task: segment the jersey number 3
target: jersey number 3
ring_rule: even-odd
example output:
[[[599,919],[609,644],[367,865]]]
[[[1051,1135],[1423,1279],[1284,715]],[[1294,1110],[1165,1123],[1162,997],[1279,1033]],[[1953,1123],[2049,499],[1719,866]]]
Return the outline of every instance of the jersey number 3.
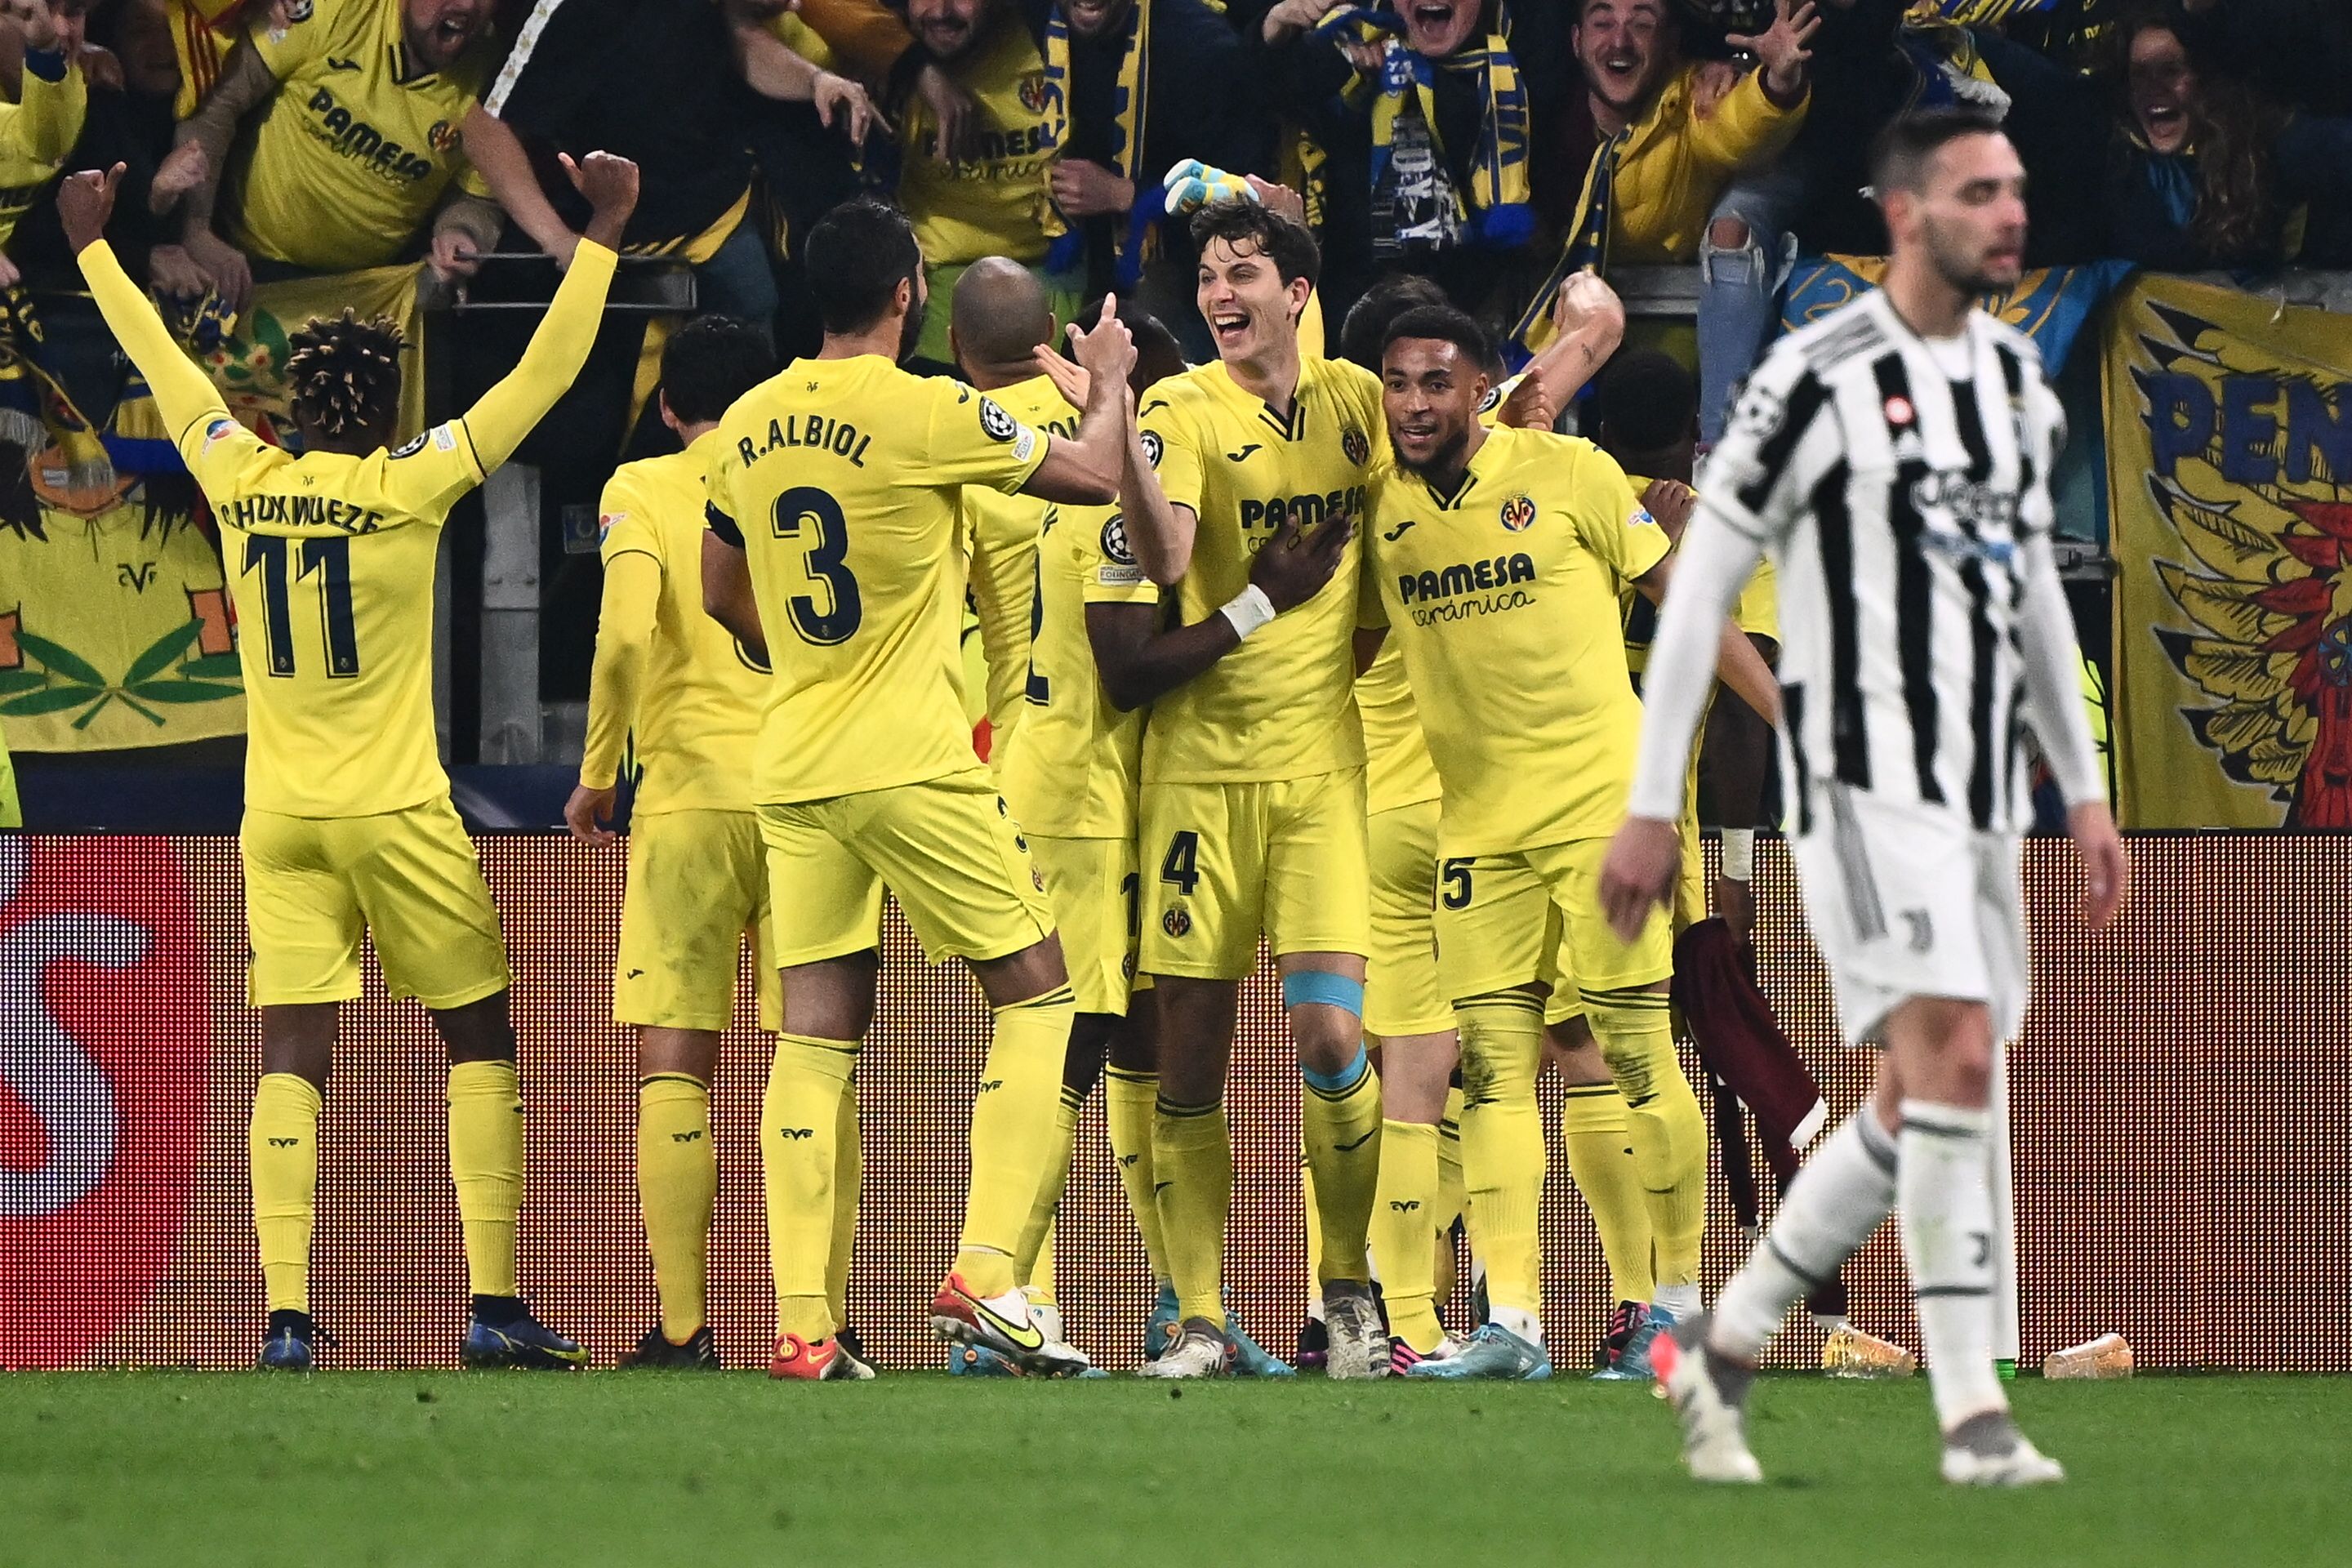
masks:
[[[803,542],[804,569],[811,584],[824,586],[825,605],[811,595],[793,595],[786,608],[794,630],[805,642],[821,646],[839,645],[855,634],[862,621],[862,603],[857,582],[845,563],[848,542],[845,519],[838,500],[822,489],[804,486],[789,489],[777,497],[772,508],[772,532],[777,539]]]
[[[349,679],[360,675],[350,572],[350,540],[341,536],[299,540],[295,578],[317,578],[323,639],[330,679]],[[289,678],[297,674],[289,573],[289,540],[284,537],[247,535],[240,574],[260,575],[264,605],[263,623],[268,668],[272,678]]]

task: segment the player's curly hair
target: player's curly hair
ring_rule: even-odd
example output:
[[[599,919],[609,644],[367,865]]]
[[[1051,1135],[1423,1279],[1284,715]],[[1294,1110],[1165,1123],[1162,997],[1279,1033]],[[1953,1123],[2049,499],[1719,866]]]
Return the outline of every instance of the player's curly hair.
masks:
[[[390,424],[397,414],[401,387],[401,355],[407,342],[400,327],[388,317],[362,318],[347,306],[337,318],[316,318],[290,336],[287,374],[291,404],[301,422],[331,436],[362,432]]]

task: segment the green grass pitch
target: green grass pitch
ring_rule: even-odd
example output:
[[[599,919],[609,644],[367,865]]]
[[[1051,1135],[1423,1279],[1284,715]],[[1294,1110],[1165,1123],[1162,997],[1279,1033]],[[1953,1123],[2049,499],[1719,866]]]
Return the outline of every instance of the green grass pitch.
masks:
[[[2210,1377],[2017,1386],[2016,1404],[2033,1437],[2071,1467],[2069,1485],[2032,1494],[1958,1494],[1937,1480],[1925,1382],[1872,1385],[1780,1377],[1759,1387],[1751,1431],[1771,1482],[1750,1491],[1702,1490],[1675,1468],[1671,1415],[1642,1388],[1567,1379],[1542,1385],[1215,1384],[972,1383],[907,1374],[861,1385],[778,1385],[748,1374],[321,1374],[309,1379],[147,1372],[0,1376],[0,1563],[729,1563],[1148,1564],[1515,1563],[1700,1565],[2305,1563],[2347,1561],[2352,1490],[2352,1379]]]

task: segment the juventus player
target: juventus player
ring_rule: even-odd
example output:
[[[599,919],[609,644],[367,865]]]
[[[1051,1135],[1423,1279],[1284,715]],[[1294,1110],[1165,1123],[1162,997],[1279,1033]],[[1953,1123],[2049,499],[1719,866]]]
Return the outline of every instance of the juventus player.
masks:
[[[2085,862],[2084,918],[2099,930],[2117,912],[2126,872],[2077,695],[2075,641],[2048,538],[2054,521],[2047,479],[2064,427],[2031,341],[1971,305],[1975,296],[2018,281],[2025,226],[2022,165],[1994,120],[1943,111],[1901,119],[1882,134],[1872,174],[1894,246],[1884,289],[1779,342],[1758,368],[1709,466],[1650,660],[1643,744],[1628,816],[1603,868],[1601,897],[1612,920],[1629,933],[1674,885],[1684,765],[1706,689],[1723,617],[1762,552],[1779,566],[1785,613],[1783,755],[1796,816],[1793,851],[1812,932],[1827,963],[1848,1037],[1885,1046],[1874,1096],[1806,1163],[1769,1232],[1706,1318],[1678,1326],[1653,1357],[1683,1423],[1685,1462],[1699,1479],[1756,1482],[1761,1475],[1745,1440],[1743,1407],[1760,1352],[1792,1303],[1827,1279],[1896,1205],[1930,1370],[1947,1481],[1996,1487],[2056,1482],[2064,1473],[2019,1433],[1995,1373],[1989,1089],[1995,1051],[2015,1031],[2027,997],[2017,837],[2029,815],[2020,724],[2031,724],[2069,805],[2069,830]]]

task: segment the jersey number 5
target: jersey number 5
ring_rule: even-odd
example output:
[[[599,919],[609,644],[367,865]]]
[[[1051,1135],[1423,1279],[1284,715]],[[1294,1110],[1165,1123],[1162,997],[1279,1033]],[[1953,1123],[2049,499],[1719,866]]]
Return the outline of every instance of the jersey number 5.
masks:
[[[830,647],[848,640],[862,622],[862,603],[856,580],[845,563],[848,542],[845,514],[836,498],[819,489],[803,486],[785,490],[773,502],[772,530],[778,540],[804,541],[804,569],[812,584],[823,584],[826,603],[822,608],[815,595],[799,595],[788,600],[787,611],[794,630],[806,643]]]
[[[350,541],[341,536],[299,540],[295,578],[317,577],[322,630],[330,679],[350,679],[360,674],[350,574]],[[296,672],[289,572],[289,541],[284,537],[247,535],[240,574],[259,574],[264,604],[263,626],[268,674],[274,678],[291,678]]]

